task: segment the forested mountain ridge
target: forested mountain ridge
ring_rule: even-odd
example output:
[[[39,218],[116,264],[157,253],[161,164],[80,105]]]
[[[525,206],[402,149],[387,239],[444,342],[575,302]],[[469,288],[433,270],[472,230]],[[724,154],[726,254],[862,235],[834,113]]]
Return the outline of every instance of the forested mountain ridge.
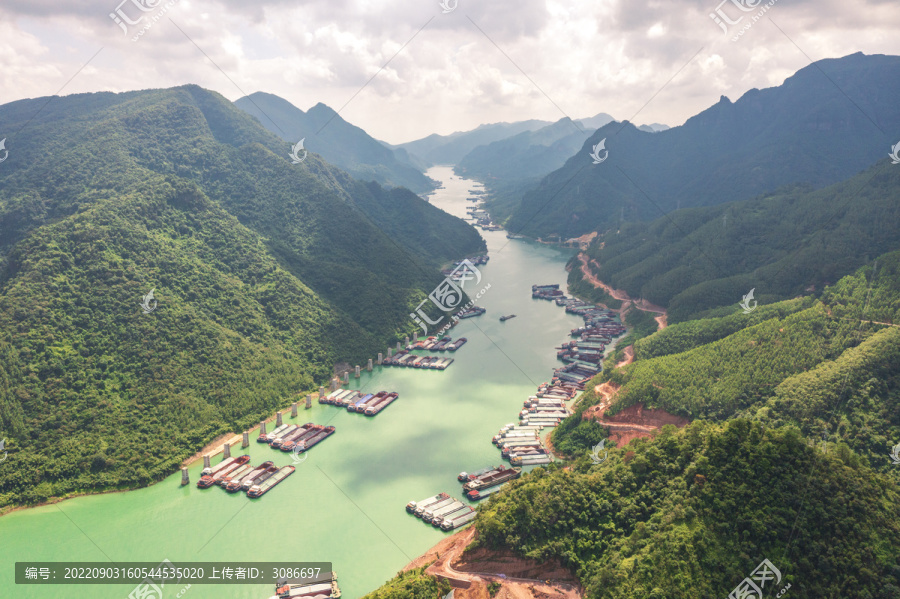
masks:
[[[834,283],[874,257],[900,246],[900,171],[886,158],[867,170],[843,182],[813,191],[800,187],[788,188],[759,198],[715,206],[683,209],[649,222],[628,223],[596,237],[586,252],[592,273],[610,286],[667,308],[670,323],[693,318],[719,306],[731,306],[753,288],[757,300],[770,302],[791,297]]]
[[[804,298],[760,306],[748,315],[736,306],[732,315],[677,323],[634,343],[635,362],[625,367],[607,369],[597,380],[612,382],[618,390],[607,413],[612,415],[638,402],[649,408],[658,407],[690,419],[700,418],[716,420],[744,417],[760,421],[766,426],[795,426],[808,437],[847,445],[873,468],[886,470],[899,481],[900,476],[885,457],[900,438],[900,328],[891,325],[900,319],[900,251],[884,255],[825,290],[820,299]],[[582,402],[582,409],[599,401],[590,392]],[[572,426],[565,426],[558,440],[561,444]]]
[[[718,104],[687,120],[684,125],[655,133],[645,133],[630,124],[612,123],[598,130],[563,167],[546,176],[534,189],[524,194],[521,204],[506,225],[510,231],[537,237],[575,237],[593,231],[605,231],[621,222],[653,219],[677,209],[747,199],[790,184],[805,183],[817,188],[849,178],[885,156],[900,133],[900,114],[893,99],[900,96],[900,57],[856,54],[837,59],[822,60],[805,67],[777,87],[749,91],[734,103],[723,97]],[[590,150],[604,139],[609,158],[599,165],[591,164]]]
[[[347,122],[332,109],[320,102],[305,112],[284,99],[264,92],[257,92],[234,101],[236,106],[254,117],[271,132],[292,144],[304,139],[304,146],[307,150],[318,153],[327,161],[363,181],[374,181],[387,187],[405,187],[417,193],[429,192],[436,187],[435,182],[409,163],[404,161],[392,150],[370,136],[362,129]]]
[[[144,485],[165,475],[217,434],[244,428],[324,381],[336,361],[360,363],[412,328],[407,314],[441,278],[434,265],[483,250],[483,242],[472,227],[432,207],[405,189],[386,190],[354,180],[310,152],[302,164],[290,164],[288,146],[218,94],[188,85],[175,89],[30,100],[0,106],[2,130],[23,130],[0,171],[0,375],[0,426],[10,457],[0,465],[0,507],[32,502],[76,492]],[[149,314],[142,313],[141,300],[152,289],[157,303]]]

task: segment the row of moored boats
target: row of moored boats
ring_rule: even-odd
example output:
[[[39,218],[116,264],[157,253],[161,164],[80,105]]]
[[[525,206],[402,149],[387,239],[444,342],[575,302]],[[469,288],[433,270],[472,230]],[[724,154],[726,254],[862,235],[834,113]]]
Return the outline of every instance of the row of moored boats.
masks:
[[[319,403],[341,407],[345,407],[347,411],[372,416],[376,415],[400,397],[397,392],[381,391],[374,393],[362,393],[361,391],[345,389],[337,389],[329,394],[319,398]]]
[[[204,468],[197,486],[201,488],[206,488],[217,485],[230,492],[244,491],[251,498],[260,497],[294,472],[294,466],[285,466],[280,468],[274,465],[272,461],[268,461],[255,467],[250,464],[250,455],[224,458],[220,463],[210,467]]]
[[[436,356],[425,356],[411,353],[409,350],[402,350],[392,357],[384,358],[382,364],[388,366],[394,366],[431,369],[436,370],[445,370],[448,366],[454,362],[454,358],[444,358]]]
[[[258,443],[266,443],[275,449],[279,449],[284,452],[303,453],[333,434],[335,430],[334,426],[317,425],[311,422],[302,425],[286,424],[279,425],[270,433],[261,432],[257,439]]]
[[[410,351],[416,350],[437,351],[448,351],[455,352],[467,342],[467,338],[463,337],[454,341],[450,336],[446,336],[439,338],[435,336],[430,336],[423,339],[418,339],[407,345],[406,349]]]

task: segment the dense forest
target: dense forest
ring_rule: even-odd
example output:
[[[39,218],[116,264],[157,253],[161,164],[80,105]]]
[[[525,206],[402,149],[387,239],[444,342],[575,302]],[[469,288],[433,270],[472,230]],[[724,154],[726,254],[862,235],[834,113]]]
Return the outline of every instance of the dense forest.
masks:
[[[822,299],[804,298],[763,306],[747,315],[740,311],[728,316],[678,323],[634,343],[635,362],[623,368],[609,368],[597,378],[620,386],[615,402],[607,412],[611,415],[637,402],[692,419],[726,420],[735,417],[748,417],[770,426],[794,425],[808,436],[846,444],[875,468],[890,469],[886,455],[900,437],[900,328],[882,324],[895,322],[900,296],[897,292],[900,252],[892,252],[824,291]],[[583,403],[591,404],[596,400],[588,394]],[[561,443],[566,429],[561,428]]]
[[[698,317],[719,306],[734,306],[753,288],[758,303],[767,303],[824,288],[877,256],[900,246],[900,172],[886,159],[848,180],[814,192],[797,186],[756,199],[710,207],[683,209],[648,223],[628,223],[595,239],[586,254],[600,266],[591,268],[596,276],[611,286],[668,308],[670,323]]]
[[[290,164],[287,145],[219,95],[188,85],[181,88],[121,94],[84,94],[54,99],[33,120],[4,165],[0,197],[0,426],[10,456],[0,466],[0,508],[81,492],[144,485],[167,474],[219,433],[241,430],[328,380],[335,362],[362,363],[415,327],[407,314],[442,277],[436,268],[456,258],[485,250],[476,230],[401,189],[389,190],[354,180],[311,153],[301,165]],[[33,117],[45,100],[28,100],[0,106],[0,122],[15,130]],[[153,289],[156,310],[143,314],[141,299]]]

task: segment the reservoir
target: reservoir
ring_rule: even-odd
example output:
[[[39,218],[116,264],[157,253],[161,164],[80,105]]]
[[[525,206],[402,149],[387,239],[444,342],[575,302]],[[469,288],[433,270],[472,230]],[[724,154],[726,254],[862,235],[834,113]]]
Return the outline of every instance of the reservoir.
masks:
[[[551,302],[531,299],[531,284],[559,284],[565,289],[565,263],[573,253],[523,240],[509,240],[504,231],[484,232],[491,261],[479,268],[483,277],[477,288],[491,285],[478,302],[488,313],[462,321],[447,334],[468,338],[468,343],[455,353],[436,354],[456,359],[446,371],[380,367],[351,381],[350,389],[398,391],[400,398],[374,418],[348,413],[345,409],[316,403],[290,422],[335,425],[336,433],[311,450],[294,474],[260,499],[249,501],[244,494],[229,494],[218,488],[197,489],[202,462],[190,467],[191,485],[180,487],[180,472],[146,489],[77,498],[54,505],[18,511],[0,518],[0,587],[17,599],[45,598],[126,599],[135,585],[14,586],[13,561],[199,562],[250,561],[331,561],[345,599],[355,599],[380,586],[409,562],[447,535],[405,512],[405,504],[443,491],[462,498],[456,474],[503,463],[491,438],[503,424],[515,421],[525,399],[560,366],[554,347],[569,339],[569,330],[584,323]],[[445,185],[430,198],[433,204],[457,216],[465,216],[470,191],[477,183],[454,176],[450,167],[433,167],[427,174]],[[271,584],[217,586],[196,584],[179,596],[188,599],[266,599],[274,593]],[[292,464],[291,455],[257,443],[253,434],[248,451],[254,465],[270,459],[278,466]],[[175,597],[183,588],[166,585],[164,597]],[[517,318],[500,323],[500,315],[517,314]]]

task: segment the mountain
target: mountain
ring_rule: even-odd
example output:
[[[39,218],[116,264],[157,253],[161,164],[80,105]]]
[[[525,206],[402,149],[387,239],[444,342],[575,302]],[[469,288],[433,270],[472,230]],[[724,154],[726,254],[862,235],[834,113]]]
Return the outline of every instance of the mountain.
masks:
[[[415,328],[407,314],[441,278],[436,266],[485,248],[475,229],[401,188],[389,190],[356,180],[310,152],[301,164],[290,164],[286,144],[220,95],[191,85],[167,90],[88,94],[18,101],[0,106],[0,130],[24,131],[6,142],[10,152],[0,171],[0,424],[9,456],[0,467],[0,507],[36,502],[73,493],[145,485],[174,471],[181,462],[221,433],[244,429],[327,381],[336,362],[362,363]]]
[[[718,104],[689,119],[684,125],[655,133],[642,132],[632,125],[612,123],[598,130],[564,166],[543,178],[532,190],[526,193],[507,225],[510,231],[533,236],[569,238],[612,227],[621,220],[648,220],[681,208],[748,199],[793,183],[805,183],[817,188],[846,179],[884,157],[900,135],[900,116],[895,99],[900,96],[900,57],[856,54],[838,59],[821,60],[797,72],[778,87],[750,91],[733,103],[723,96]],[[591,148],[604,140],[609,159],[592,165]]]
[[[592,117],[578,119],[577,122],[583,129],[593,131],[609,123],[614,121],[614,118],[610,115],[606,113],[600,113]]]
[[[900,434],[900,415],[896,408],[900,397],[900,284],[900,250],[886,254],[826,289],[819,300],[810,297],[763,305],[746,314],[736,305],[728,315],[676,323],[634,343],[634,364],[608,370],[596,382],[608,381],[615,389],[615,402],[605,413],[611,416],[639,402],[646,408],[661,408],[690,419],[723,420],[737,417],[757,419],[768,427],[797,427],[804,435],[821,440],[824,431],[830,442],[844,443],[872,468],[888,473],[897,481],[900,475],[884,457]],[[599,400],[590,396],[579,403],[586,408]],[[840,418],[840,427],[828,426],[834,418]]]
[[[273,133],[293,144],[304,138],[304,148],[321,155],[325,160],[364,181],[373,181],[387,187],[405,187],[418,193],[425,193],[435,188],[435,182],[424,175],[421,169],[413,165],[407,156],[397,154],[370,136],[362,129],[347,122],[329,107],[321,103],[304,112],[286,100],[268,93],[258,92],[234,101],[236,106],[254,117]]]
[[[573,122],[567,117],[555,123],[539,120],[532,120],[510,123],[498,123],[482,125],[471,131],[458,132],[445,136],[434,134],[421,139],[397,145],[388,145],[394,150],[405,150],[408,154],[417,158],[419,162],[429,165],[438,164],[458,164],[469,154],[478,148],[503,140],[508,140],[521,134],[546,129],[544,134],[535,139],[539,145],[548,145],[557,138],[571,132],[565,132],[565,126],[557,126],[562,122],[569,122],[568,127],[573,127]],[[606,113],[600,113],[592,117],[576,120],[573,131],[584,130],[594,130],[614,119]]]
[[[586,252],[592,274],[608,285],[667,308],[670,322],[682,321],[719,306],[733,306],[753,288],[759,302],[769,302],[819,290],[857,269],[871,258],[900,246],[900,170],[885,159],[871,168],[843,182],[813,191],[802,188],[787,188],[760,198],[715,206],[683,209],[649,222],[626,223],[595,238]],[[580,279],[580,269],[573,269],[573,276]]]
[[[524,131],[530,131],[538,129],[550,124],[546,121],[536,120],[528,120],[519,122],[486,124],[469,131],[456,132],[445,136],[433,134],[421,139],[389,147],[402,149],[429,165],[440,164],[456,164],[468,153],[478,146],[483,145],[518,134]]]
[[[647,132],[655,132],[664,131],[670,129],[670,127],[666,125],[658,123],[654,123],[650,125],[642,125],[638,127],[639,130]]]
[[[540,177],[562,166],[569,157],[582,146],[593,130],[568,118],[564,118],[551,125],[532,131],[526,131],[507,138],[477,147],[463,157],[455,170],[459,174],[485,182],[500,183]],[[603,119],[591,119],[598,123]],[[611,118],[604,123],[611,122]]]

